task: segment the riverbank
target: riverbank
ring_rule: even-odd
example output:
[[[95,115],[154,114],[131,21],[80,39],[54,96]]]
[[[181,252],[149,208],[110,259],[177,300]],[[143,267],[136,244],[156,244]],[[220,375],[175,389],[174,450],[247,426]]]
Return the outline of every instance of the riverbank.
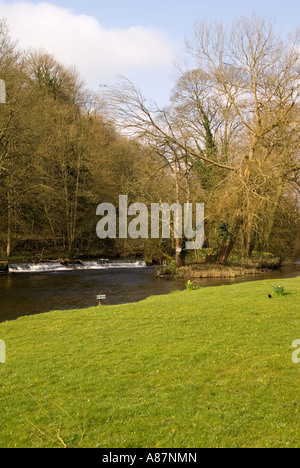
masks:
[[[212,278],[235,278],[241,276],[254,275],[258,275],[263,273],[268,270],[257,268],[246,268],[234,266],[208,265],[201,266],[194,267],[186,266],[176,269],[177,272],[171,273],[167,270],[163,269],[157,271],[157,276],[162,278],[171,276],[179,278],[191,279]]]
[[[4,273],[8,271],[8,262],[6,261],[0,261],[0,273]]]
[[[89,261],[101,259],[117,259],[124,260],[124,259],[106,251],[100,250],[79,251],[69,252],[65,249],[46,249],[31,251],[26,251],[16,252],[8,258],[4,253],[0,254],[0,269],[2,264],[4,265],[8,263],[18,264],[23,263],[34,263],[36,264],[46,262],[50,262],[73,263],[83,261]]]
[[[177,269],[174,261],[169,262],[167,266],[157,267],[156,277],[169,277],[189,279],[214,278],[234,278],[242,276],[258,275],[267,271],[279,269],[281,265],[281,260],[273,255],[256,253],[251,259],[237,259],[233,256],[228,265],[220,265],[199,260],[187,261],[185,266]],[[125,262],[129,260],[127,259],[112,257],[104,257],[98,252],[89,253],[89,254],[78,253],[69,254],[65,252],[53,251],[45,251],[35,254],[28,252],[13,256],[9,259],[0,259],[0,273],[9,272],[10,270],[9,265],[18,265],[22,272],[22,265],[33,265],[32,270],[38,270],[40,265],[42,271],[47,268],[48,263],[50,271],[57,265],[59,270],[63,268],[69,269],[76,268],[80,268],[84,263],[94,261],[103,262],[114,261]],[[152,266],[151,262],[144,260],[145,265]],[[132,260],[141,261],[140,256]],[[16,272],[13,267],[11,272]],[[29,270],[25,268],[26,273]]]
[[[158,277],[175,277],[187,279],[216,278],[234,278],[242,276],[259,275],[271,271],[278,270],[281,266],[281,262],[279,258],[259,260],[251,260],[236,262],[232,262],[226,265],[221,265],[203,262],[204,261],[197,262],[193,262],[179,268],[176,268],[175,262],[169,263],[167,266],[159,268],[156,273]]]
[[[26,266],[22,265],[19,273],[0,274],[0,321],[13,320],[24,315],[33,315],[53,310],[83,309],[97,305],[96,296],[101,292],[106,295],[105,305],[113,305],[138,302],[143,300],[152,295],[164,295],[176,290],[184,290],[190,278],[165,277],[159,278],[155,276],[156,267],[129,267],[120,268],[82,269],[50,271],[41,271],[41,264],[35,272],[30,265],[28,274],[23,272]],[[274,283],[283,281],[287,278],[300,277],[300,265],[290,267],[284,267],[279,270],[269,271],[260,275],[251,275],[232,278],[205,278],[192,280],[195,286],[208,287],[234,284],[242,282],[256,281],[264,279],[273,279]]]
[[[1,379],[0,404],[3,410],[0,434],[1,447],[81,447],[104,448],[154,447],[161,448],[222,447],[299,447],[300,436],[297,367],[292,361],[292,341],[299,339],[300,289],[299,278],[284,280],[287,295],[275,296],[272,291],[277,281],[271,280],[177,292],[165,296],[151,297],[140,303],[47,313],[0,324],[0,338],[6,342],[6,364],[0,364]]]

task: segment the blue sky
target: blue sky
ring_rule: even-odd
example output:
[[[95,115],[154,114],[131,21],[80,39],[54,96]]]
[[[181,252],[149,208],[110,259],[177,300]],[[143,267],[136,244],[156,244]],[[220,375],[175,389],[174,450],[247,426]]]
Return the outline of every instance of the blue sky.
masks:
[[[49,3],[73,9],[74,13],[94,16],[104,25],[108,27],[129,27],[137,25],[150,26],[156,26],[166,31],[174,38],[183,37],[191,28],[195,19],[205,17],[218,20],[229,21],[238,15],[249,15],[254,11],[274,18],[287,30],[299,25],[300,2],[296,0],[253,0],[249,1],[241,0],[87,0],[83,1],[75,0],[50,0]],[[31,3],[40,3],[40,0],[35,0]],[[10,1],[6,3],[14,3]]]
[[[114,84],[118,73],[125,75],[135,83],[149,99],[157,101],[159,105],[166,105],[174,77],[174,61],[183,55],[185,36],[192,31],[196,18],[228,22],[240,15],[248,16],[253,12],[273,18],[277,23],[279,29],[288,32],[299,26],[300,2],[295,0],[254,0],[250,2],[233,0],[127,0],[87,0],[83,1],[57,0],[40,1],[36,0],[25,1],[0,0],[0,17],[6,17],[13,36],[19,39],[20,46],[24,48],[44,48],[67,65],[75,65],[90,88],[97,90],[100,84]]]

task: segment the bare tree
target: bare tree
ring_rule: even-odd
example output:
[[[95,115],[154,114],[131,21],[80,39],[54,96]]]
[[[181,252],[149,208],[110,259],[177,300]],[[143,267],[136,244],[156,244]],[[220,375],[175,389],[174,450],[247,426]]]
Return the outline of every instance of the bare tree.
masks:
[[[211,208],[217,214],[224,213],[231,218],[228,242],[217,256],[218,261],[225,263],[242,229],[245,253],[250,256],[254,247],[258,232],[265,223],[264,217],[271,218],[265,236],[270,236],[275,222],[278,207],[299,166],[297,146],[299,142],[299,133],[295,118],[299,94],[299,41],[297,35],[284,40],[276,34],[272,23],[253,14],[249,19],[241,18],[233,22],[230,28],[204,21],[196,24],[193,35],[187,40],[187,50],[193,62],[191,68],[183,72],[173,91],[170,106],[161,110],[153,103],[148,104],[140,91],[129,80],[123,80],[122,85],[109,91],[106,95],[110,109],[126,132],[157,149],[164,159],[170,160],[169,149],[176,153],[178,162],[187,155],[190,167],[198,169],[202,175],[199,179],[203,189],[209,186],[211,199],[220,206]]]

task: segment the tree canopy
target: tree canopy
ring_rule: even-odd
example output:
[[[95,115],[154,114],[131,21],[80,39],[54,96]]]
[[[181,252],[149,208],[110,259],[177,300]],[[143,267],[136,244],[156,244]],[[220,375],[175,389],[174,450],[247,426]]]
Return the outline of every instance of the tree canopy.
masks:
[[[271,252],[284,258],[295,259],[300,253],[299,235],[300,221],[299,203],[300,183],[299,144],[299,103],[300,57],[299,38],[296,34],[285,40],[277,35],[271,22],[255,15],[233,21],[230,27],[205,21],[197,23],[193,32],[187,39],[188,66],[181,70],[170,97],[170,105],[162,109],[147,102],[141,91],[125,78],[115,87],[98,94],[87,89],[75,69],[66,67],[45,51],[21,51],[11,37],[5,20],[0,20],[0,77],[6,85],[6,103],[0,105],[0,250],[9,257],[14,253],[29,250],[41,252],[48,249],[77,253],[132,256],[139,255],[158,260],[177,252],[177,264],[181,265],[184,240],[142,239],[121,239],[101,241],[96,236],[96,206],[103,202],[117,203],[119,194],[127,195],[130,202],[142,202],[148,205],[162,201],[168,203],[205,202],[205,246],[210,250],[211,260],[224,264],[234,250],[241,256],[249,258],[254,250]]]

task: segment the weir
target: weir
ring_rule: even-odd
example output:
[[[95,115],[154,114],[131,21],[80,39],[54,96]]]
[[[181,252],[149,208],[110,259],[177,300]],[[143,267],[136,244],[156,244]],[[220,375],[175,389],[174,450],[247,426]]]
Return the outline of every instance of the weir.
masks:
[[[106,269],[141,268],[146,267],[146,262],[142,260],[96,260],[94,261],[80,261],[64,263],[65,262],[40,262],[35,264],[33,263],[17,263],[8,265],[8,272],[13,274],[22,273],[37,273],[64,272],[80,270],[97,270]]]

